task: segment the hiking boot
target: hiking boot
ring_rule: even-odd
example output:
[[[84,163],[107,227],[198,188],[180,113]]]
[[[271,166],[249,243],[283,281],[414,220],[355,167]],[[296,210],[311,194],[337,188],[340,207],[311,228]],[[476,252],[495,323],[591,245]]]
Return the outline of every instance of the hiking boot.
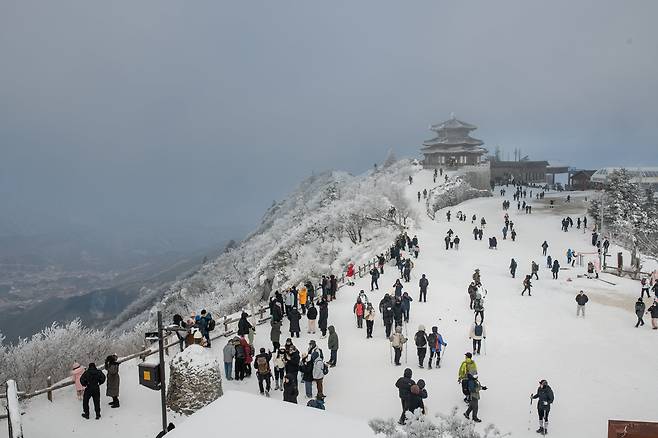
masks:
[[[89,414],[82,413],[81,416],[86,419],[89,419]]]
[[[537,433],[544,434],[545,431],[543,427],[538,427],[540,428],[536,430]]]
[[[477,423],[480,423],[482,420],[478,418],[473,418],[473,421]]]
[[[118,408],[120,407],[120,403],[118,402],[117,402],[113,404],[110,404],[110,407],[113,408]]]
[[[102,417],[101,416],[100,414],[96,414],[96,415],[95,419],[98,420]]]
[[[470,420],[470,419],[469,415],[465,412],[463,414],[465,418]]]

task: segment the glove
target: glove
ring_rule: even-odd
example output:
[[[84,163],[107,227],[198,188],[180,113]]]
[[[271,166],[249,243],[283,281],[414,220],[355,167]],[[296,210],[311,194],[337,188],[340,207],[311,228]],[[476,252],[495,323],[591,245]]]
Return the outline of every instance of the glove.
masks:
[[[486,339],[486,335],[485,337],[482,338]]]
[[[488,387],[484,386],[480,389],[485,390],[487,390],[487,388]]]
[[[547,401],[544,401],[543,403],[546,407],[549,403]]]

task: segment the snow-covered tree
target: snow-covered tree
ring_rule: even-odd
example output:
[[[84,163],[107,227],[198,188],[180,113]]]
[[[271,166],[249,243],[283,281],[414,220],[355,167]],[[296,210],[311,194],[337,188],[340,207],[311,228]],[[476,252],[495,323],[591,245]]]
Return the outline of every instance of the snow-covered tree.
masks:
[[[415,413],[407,412],[406,421],[404,425],[399,425],[395,419],[374,419],[368,422],[371,428],[376,434],[381,434],[388,438],[500,438],[511,435],[509,433],[503,434],[493,425],[490,424],[485,427],[483,435],[476,431],[474,422],[467,420],[460,414],[458,414],[458,408],[454,407],[450,414],[437,414],[434,421],[428,416],[422,414],[418,408]]]
[[[640,253],[654,259],[658,253],[658,206],[655,199],[653,189],[642,190],[639,184],[632,182],[630,173],[625,169],[619,169],[611,173],[603,190],[599,196],[590,201],[589,214],[595,219],[598,229],[602,230],[619,244],[631,250],[632,265],[638,270],[640,269]]]

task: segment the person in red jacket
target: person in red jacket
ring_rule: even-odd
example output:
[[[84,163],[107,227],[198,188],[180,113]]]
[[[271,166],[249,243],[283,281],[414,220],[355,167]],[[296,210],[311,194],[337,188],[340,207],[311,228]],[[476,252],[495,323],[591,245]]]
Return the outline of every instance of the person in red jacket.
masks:
[[[242,346],[244,353],[244,371],[247,376],[251,376],[251,364],[253,357],[253,353],[254,351],[252,346],[247,341],[244,336],[240,336],[240,345]]]
[[[356,302],[354,306],[353,311],[355,313],[357,321],[357,327],[362,329],[363,325],[363,319],[365,312],[365,305],[362,301],[360,297],[358,297]]]
[[[347,280],[347,284],[351,286],[355,284],[353,280],[354,274],[354,263],[350,262],[347,267],[347,273],[346,271]]]

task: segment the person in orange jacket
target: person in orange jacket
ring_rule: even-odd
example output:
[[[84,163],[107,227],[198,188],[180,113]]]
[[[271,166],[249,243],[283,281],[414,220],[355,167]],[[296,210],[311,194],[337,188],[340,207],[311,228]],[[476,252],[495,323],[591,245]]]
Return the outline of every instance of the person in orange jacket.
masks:
[[[302,315],[306,315],[307,299],[308,296],[307,289],[304,285],[298,292],[298,303],[299,303],[302,310]]]

